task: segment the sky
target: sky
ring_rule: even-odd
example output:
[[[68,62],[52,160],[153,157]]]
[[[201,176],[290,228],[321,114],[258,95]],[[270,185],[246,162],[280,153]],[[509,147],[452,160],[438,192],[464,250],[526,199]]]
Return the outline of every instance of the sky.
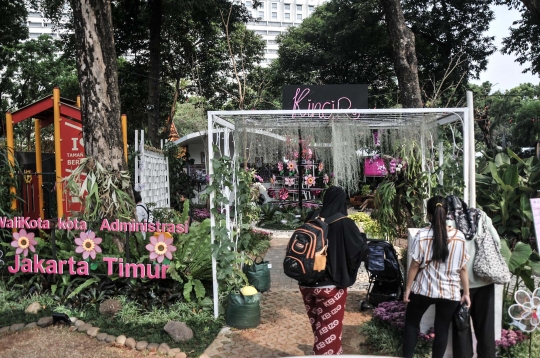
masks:
[[[522,83],[530,82],[536,84],[540,84],[540,76],[521,72],[529,66],[521,66],[519,63],[515,62],[516,56],[512,54],[510,55],[503,55],[500,51],[497,51],[489,57],[489,62],[487,66],[487,70],[480,74],[480,80],[476,80],[470,81],[476,84],[480,84],[483,82],[488,81],[494,84],[493,91],[499,90],[504,91],[517,86]],[[519,19],[521,15],[518,10],[510,10],[505,6],[493,6],[495,17],[487,34],[495,37],[495,44],[498,50],[502,49],[502,39],[510,34],[509,29],[514,21]]]

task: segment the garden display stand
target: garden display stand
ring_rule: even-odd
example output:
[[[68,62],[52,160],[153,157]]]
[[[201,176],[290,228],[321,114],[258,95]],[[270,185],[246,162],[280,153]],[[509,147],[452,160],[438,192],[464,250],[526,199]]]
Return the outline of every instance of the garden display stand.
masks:
[[[235,209],[238,199],[235,195],[237,189],[240,166],[239,157],[248,155],[253,158],[262,157],[265,164],[283,160],[283,154],[296,145],[299,150],[306,149],[292,139],[310,140],[308,146],[317,151],[317,156],[335,175],[334,184],[350,188],[357,185],[360,180],[360,153],[373,151],[373,132],[377,131],[382,147],[392,139],[404,144],[414,141],[419,143],[423,171],[427,172],[431,170],[427,163],[427,157],[430,153],[430,149],[436,146],[437,127],[456,124],[462,126],[463,138],[462,147],[455,154],[462,154],[464,189],[463,200],[471,207],[476,207],[474,131],[474,112],[472,94],[469,90],[467,94],[467,107],[459,108],[370,109],[321,110],[208,111],[208,174],[210,178],[209,186],[220,186],[219,194],[228,199],[227,203],[216,207],[216,192],[210,192],[211,230],[211,239],[212,245],[218,235],[222,239],[228,237],[231,242],[238,239],[239,229],[242,225],[242,215]],[[231,158],[233,170],[229,177],[219,177],[214,185],[214,158]],[[217,259],[214,252],[212,261],[214,309],[214,316],[219,316],[218,301]],[[218,225],[214,208],[224,212],[224,228]],[[443,160],[443,144],[439,142],[439,165]],[[426,189],[428,196],[431,188]],[[440,175],[439,182],[444,179]]]

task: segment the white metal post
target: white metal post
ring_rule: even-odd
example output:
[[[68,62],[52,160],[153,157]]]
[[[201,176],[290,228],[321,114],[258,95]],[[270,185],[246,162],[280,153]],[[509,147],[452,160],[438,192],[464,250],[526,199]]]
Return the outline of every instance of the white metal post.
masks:
[[[470,176],[469,173],[470,168],[469,164],[470,156],[470,143],[469,139],[470,137],[469,133],[470,129],[469,124],[469,115],[468,111],[465,111],[463,121],[463,166],[464,186],[463,199],[465,203],[470,204],[469,199]]]
[[[467,104],[469,119],[469,144],[470,148],[469,171],[470,178],[469,183],[469,207],[476,208],[476,169],[475,165],[476,157],[475,145],[474,130],[474,110],[473,95],[472,91],[467,91],[466,96],[467,100]]]
[[[213,124],[212,119],[213,115],[210,113],[208,113],[208,132],[207,130],[208,138],[207,142],[208,144],[208,171],[209,181],[208,185],[211,186],[213,183],[213,165],[212,161],[214,156],[213,145]],[[219,301],[218,291],[217,270],[217,264],[216,257],[214,253],[212,253],[212,268],[213,290],[214,316],[216,319],[219,315],[219,309],[218,305]],[[214,199],[215,195],[213,191],[211,191],[209,197],[211,229],[211,245],[213,246],[215,239],[215,233],[214,231],[216,223],[215,217],[213,213],[214,205]]]
[[[225,207],[226,221],[226,225],[228,232],[229,239],[232,244],[232,227],[230,217],[230,210],[231,206],[230,203],[232,202],[230,199],[231,194],[231,190],[229,186],[223,187],[223,193],[225,197],[229,200],[229,204],[227,205]],[[223,137],[224,144],[223,145],[223,155],[226,157],[230,157],[229,138],[230,128],[224,128]],[[218,147],[220,139],[218,135]]]
[[[138,153],[135,157],[135,180],[134,178],[135,183],[135,187],[137,187],[139,183],[139,156]],[[138,132],[139,131],[135,130],[135,151],[138,151],[139,149],[138,138]]]
[[[143,167],[140,171],[139,183],[142,187],[144,185],[145,181],[144,175],[145,169],[148,164],[146,161],[144,154],[145,151],[144,146],[144,130],[141,130],[140,143],[139,147],[140,153],[140,154],[139,158],[143,158]],[[141,190],[141,195],[144,203],[145,202],[146,204],[148,198],[144,195],[145,191],[146,190]]]
[[[444,146],[442,141],[440,142],[439,143],[439,169],[444,163]],[[444,183],[444,172],[441,170],[439,174],[439,184],[442,186]]]

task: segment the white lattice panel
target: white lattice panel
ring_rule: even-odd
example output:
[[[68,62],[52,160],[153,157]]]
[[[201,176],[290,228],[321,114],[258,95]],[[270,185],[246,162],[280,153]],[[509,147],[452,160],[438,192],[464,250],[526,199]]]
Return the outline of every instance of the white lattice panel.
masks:
[[[135,190],[140,191],[144,203],[151,203],[155,204],[154,208],[170,208],[170,203],[169,172],[168,159],[163,153],[144,148],[144,132],[140,130],[140,140],[138,140],[138,133],[136,130],[135,137],[136,148],[140,149],[135,164]]]

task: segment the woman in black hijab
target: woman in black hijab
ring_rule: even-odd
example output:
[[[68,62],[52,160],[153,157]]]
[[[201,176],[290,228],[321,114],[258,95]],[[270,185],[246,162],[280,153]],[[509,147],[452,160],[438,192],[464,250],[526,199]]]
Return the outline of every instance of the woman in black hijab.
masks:
[[[323,206],[318,216],[322,218],[328,218],[338,213],[343,214],[344,218],[340,219],[329,225],[328,236],[328,245],[326,271],[324,278],[319,282],[312,284],[299,283],[307,312],[314,334],[315,341],[313,349],[315,355],[334,355],[342,353],[341,337],[342,333],[342,325],[347,294],[347,288],[355,282],[358,270],[367,248],[365,235],[360,232],[354,221],[347,217],[346,196],[344,190],[338,187],[332,187],[326,190],[323,201]],[[313,214],[309,220],[316,216]]]

